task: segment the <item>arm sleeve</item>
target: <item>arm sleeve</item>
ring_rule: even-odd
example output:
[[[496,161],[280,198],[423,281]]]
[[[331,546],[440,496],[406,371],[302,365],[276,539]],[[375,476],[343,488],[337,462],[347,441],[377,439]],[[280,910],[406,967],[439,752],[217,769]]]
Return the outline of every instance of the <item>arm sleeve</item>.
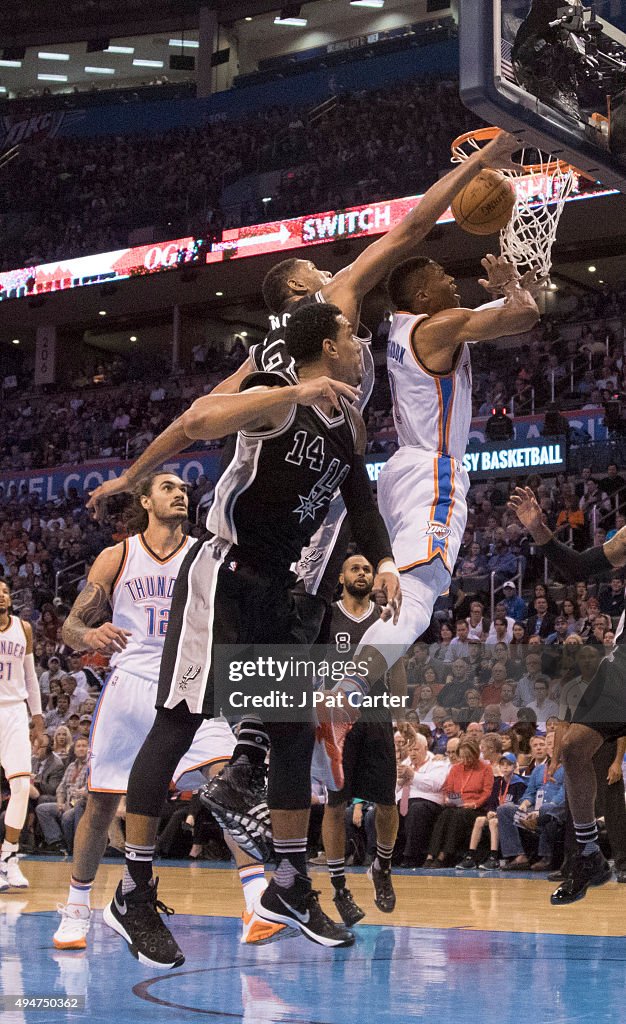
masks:
[[[27,701],[31,716],[42,714],[41,694],[35,668],[34,657],[32,653],[26,655],[24,661],[24,674],[27,693]]]
[[[545,544],[539,546],[539,551],[547,557],[549,561],[555,563],[555,567],[563,577],[571,581],[576,581],[612,572],[615,568],[606,556],[603,547],[595,547],[579,553],[553,537]]]
[[[353,538],[365,557],[371,562],[375,570],[382,560],[387,558],[394,559],[387,530],[373,497],[364,457],[360,455],[355,454],[351,470],[340,489],[348,514]]]

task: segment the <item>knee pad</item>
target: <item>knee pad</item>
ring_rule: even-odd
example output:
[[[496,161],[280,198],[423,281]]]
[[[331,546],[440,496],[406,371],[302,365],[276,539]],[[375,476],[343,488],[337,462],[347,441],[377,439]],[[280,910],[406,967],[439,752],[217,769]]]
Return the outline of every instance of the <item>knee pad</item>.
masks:
[[[9,780],[10,790],[10,796],[5,815],[5,826],[21,830],[25,823],[27,814],[30,790],[30,776],[17,776]]]
[[[449,577],[444,566],[428,566],[429,574],[419,575],[415,572],[401,574],[402,604],[397,625],[390,620],[383,622],[380,618],[367,630],[360,642],[355,655],[355,661],[363,649],[368,646],[376,648],[384,658],[389,669],[398,660],[427,629],[431,618],[435,602],[440,594],[449,585]]]

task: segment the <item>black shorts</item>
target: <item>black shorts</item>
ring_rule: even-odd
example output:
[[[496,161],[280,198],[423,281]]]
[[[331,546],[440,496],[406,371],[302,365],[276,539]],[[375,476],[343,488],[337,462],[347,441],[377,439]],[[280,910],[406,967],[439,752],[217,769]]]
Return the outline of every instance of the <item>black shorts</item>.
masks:
[[[348,734],[344,745],[343,764],[345,783],[344,788],[338,792],[328,790],[328,804],[334,807],[358,798],[375,803],[390,806],[395,805],[396,780],[396,757],[392,722],[371,722],[358,720]]]
[[[307,644],[307,635],[302,625],[291,589],[294,579],[290,572],[280,576],[251,564],[236,547],[207,534],[197,541],[184,559],[175,584],[160,670],[156,706],[172,709],[185,700],[192,712],[211,717],[220,711],[214,707],[215,647],[219,645],[270,645]]]
[[[572,715],[572,722],[586,725],[600,734],[605,740],[616,739],[626,735],[626,647],[618,645],[612,657],[604,659]]]
[[[300,631],[306,643],[313,644],[317,642],[323,644],[327,643],[327,632],[321,635],[322,626],[326,619],[329,606],[324,600],[316,595],[312,595],[305,591],[303,584],[300,580],[292,590],[292,595],[300,623]]]

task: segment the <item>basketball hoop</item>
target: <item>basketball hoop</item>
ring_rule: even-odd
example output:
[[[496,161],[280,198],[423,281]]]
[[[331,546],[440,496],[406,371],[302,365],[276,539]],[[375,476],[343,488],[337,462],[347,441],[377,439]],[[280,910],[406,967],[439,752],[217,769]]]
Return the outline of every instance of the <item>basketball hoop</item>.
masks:
[[[500,233],[500,253],[517,266],[521,273],[531,270],[536,271],[538,278],[548,279],[551,267],[551,253],[565,202],[578,182],[578,172],[567,163],[533,149],[532,154],[539,153],[539,162],[528,162],[529,148],[520,147],[523,151],[518,170],[500,169],[511,181],[515,190],[516,200],[511,219]],[[467,132],[456,138],[451,146],[453,163],[462,163],[500,132],[497,127],[487,127]]]

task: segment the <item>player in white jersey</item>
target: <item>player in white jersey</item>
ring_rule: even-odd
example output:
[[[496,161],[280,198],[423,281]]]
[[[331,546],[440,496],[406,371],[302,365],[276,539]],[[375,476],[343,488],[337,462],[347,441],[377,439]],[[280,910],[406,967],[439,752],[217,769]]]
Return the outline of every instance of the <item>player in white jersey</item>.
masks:
[[[31,770],[31,750],[27,706],[30,711],[34,727],[34,737],[43,737],[44,731],[40,692],[33,658],[33,638],[31,625],[11,613],[11,596],[8,584],[4,580],[0,582],[0,762],[10,787],[10,797],[5,814],[5,835],[0,852],[0,892],[12,887],[27,888],[29,883],[19,868],[18,860],[19,838],[27,816]]]
[[[62,920],[53,940],[57,949],[85,948],[90,921],[90,891],[107,842],[108,831],[122,795],[126,793],[129,774],[140,747],[153,724],[159,668],[167,626],[174,583],[193,539],[183,534],[182,526],[187,517],[188,501],[185,484],[174,474],[161,472],[148,476],[139,487],[136,527],[142,531],[100,553],[90,572],[87,585],[75,602],[63,628],[63,640],[75,650],[94,650],[111,655],[111,670],[95,710],[90,738],[89,797],[75,838],[72,876],[66,905],[59,908]],[[180,790],[199,788],[210,774],[225,765],[235,747],[235,738],[225,718],[202,722],[189,749],[177,767],[173,780]],[[246,898],[251,887],[256,895],[264,878],[263,867],[234,847]],[[250,942],[267,941],[283,932],[259,920],[248,910],[244,915],[244,940]],[[111,610],[112,620],[96,626]]]
[[[454,280],[441,266],[426,258],[413,258],[392,271],[387,285],[396,310],[388,337],[387,362],[399,448],[382,469],[378,482],[378,502],[392,542],[394,557],[402,578],[403,605],[397,626],[378,620],[364,635],[356,655],[369,660],[368,683],[378,680],[428,627],[436,599],[448,589],[466,523],[469,479],[462,462],[468,438],[472,410],[472,379],[468,344],[529,331],[540,317],[534,298],[515,268],[503,258],[487,257],[482,261],[489,278],[481,282],[492,292],[498,288],[505,299],[474,310],[461,307]],[[353,684],[362,688],[363,680],[354,679]]]

